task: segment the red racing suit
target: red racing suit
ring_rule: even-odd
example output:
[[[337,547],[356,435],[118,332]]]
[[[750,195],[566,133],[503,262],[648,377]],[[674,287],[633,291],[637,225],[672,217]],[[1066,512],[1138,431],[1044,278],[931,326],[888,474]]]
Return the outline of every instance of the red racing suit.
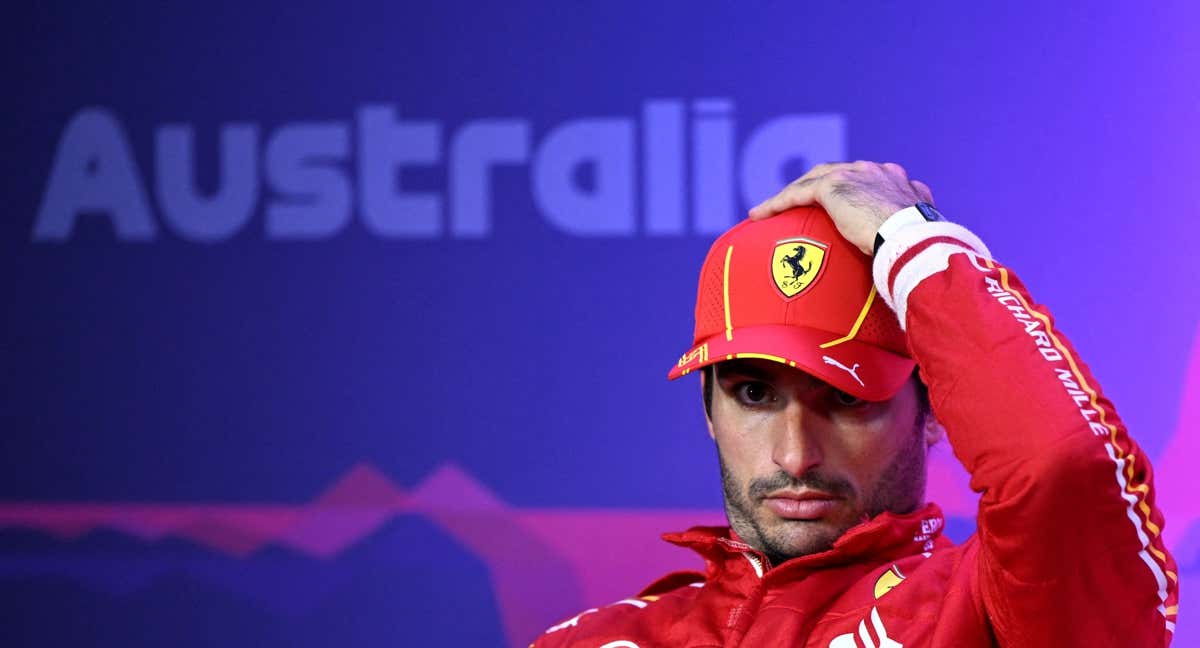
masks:
[[[898,229],[878,252],[874,267],[876,289],[900,316],[935,412],[980,498],[976,533],[959,546],[940,535],[944,519],[935,504],[908,515],[883,514],[848,531],[829,551],[791,559],[772,568],[764,555],[735,539],[727,528],[698,528],[664,538],[697,551],[705,560],[706,572],[678,572],[661,578],[633,598],[584,612],[549,629],[533,645],[614,648],[749,646],[805,646],[832,648],[1166,646],[1171,642],[1177,610],[1177,571],[1160,538],[1164,519],[1155,505],[1151,466],[1084,365],[1043,307],[1035,305],[1012,271],[992,261],[982,243],[960,225],[921,222]]]

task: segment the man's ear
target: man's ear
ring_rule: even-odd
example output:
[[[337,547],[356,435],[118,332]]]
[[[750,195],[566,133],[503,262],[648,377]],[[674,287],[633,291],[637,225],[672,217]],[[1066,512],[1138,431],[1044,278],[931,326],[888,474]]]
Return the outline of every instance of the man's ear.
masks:
[[[923,432],[927,447],[931,447],[945,438],[945,429],[931,411],[925,417],[923,428]]]

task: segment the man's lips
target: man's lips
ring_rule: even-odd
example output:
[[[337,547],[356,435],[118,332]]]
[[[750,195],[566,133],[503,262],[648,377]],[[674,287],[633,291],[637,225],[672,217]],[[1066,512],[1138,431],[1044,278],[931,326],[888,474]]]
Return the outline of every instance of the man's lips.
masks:
[[[840,502],[840,498],[828,493],[817,491],[805,491],[799,492],[780,491],[770,494],[763,500],[768,509],[780,518],[798,520],[817,520],[826,517],[835,511]]]

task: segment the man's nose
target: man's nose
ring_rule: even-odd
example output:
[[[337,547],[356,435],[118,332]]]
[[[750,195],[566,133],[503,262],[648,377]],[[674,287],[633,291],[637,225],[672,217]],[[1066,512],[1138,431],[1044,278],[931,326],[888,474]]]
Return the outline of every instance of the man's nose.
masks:
[[[772,459],[779,468],[791,475],[798,477],[810,469],[820,465],[824,459],[819,436],[815,432],[812,412],[808,412],[801,403],[793,401],[785,409],[779,423],[779,427],[776,431]]]

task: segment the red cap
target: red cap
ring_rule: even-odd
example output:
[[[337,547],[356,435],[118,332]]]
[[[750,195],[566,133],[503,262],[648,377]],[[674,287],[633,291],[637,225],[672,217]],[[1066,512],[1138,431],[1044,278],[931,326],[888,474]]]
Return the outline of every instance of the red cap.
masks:
[[[671,380],[707,365],[736,358],[763,358],[796,367],[852,395],[871,401],[889,400],[905,382],[916,365],[908,354],[906,339],[895,314],[874,289],[871,258],[843,239],[824,210],[818,207],[795,208],[763,221],[742,221],[715,241],[702,267],[697,297],[693,346],[668,373]]]

